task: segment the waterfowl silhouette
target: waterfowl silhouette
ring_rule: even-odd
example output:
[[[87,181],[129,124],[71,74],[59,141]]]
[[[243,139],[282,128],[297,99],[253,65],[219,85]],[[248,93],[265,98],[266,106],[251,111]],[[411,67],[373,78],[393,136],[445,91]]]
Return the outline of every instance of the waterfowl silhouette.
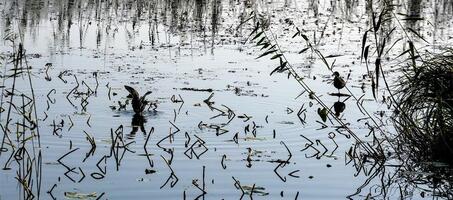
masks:
[[[134,115],[131,122],[132,130],[128,136],[129,139],[133,139],[139,128],[140,128],[140,131],[144,134],[146,134],[146,131],[144,125],[147,122],[145,117],[139,114],[134,114]]]
[[[145,100],[146,96],[152,93],[151,91],[146,92],[143,96],[140,97],[139,93],[133,88],[129,86],[125,85],[124,84],[125,89],[130,93],[130,97],[132,98],[132,107],[135,113],[138,114],[142,114],[143,111],[148,103],[149,102]]]
[[[335,116],[339,117],[341,113],[345,110],[346,106],[344,102],[337,101],[336,103],[335,101],[333,108],[334,106]]]
[[[338,94],[339,92],[339,90],[345,87],[346,83],[340,76],[338,72],[336,70],[333,74],[334,78],[333,83],[334,87],[338,89]]]

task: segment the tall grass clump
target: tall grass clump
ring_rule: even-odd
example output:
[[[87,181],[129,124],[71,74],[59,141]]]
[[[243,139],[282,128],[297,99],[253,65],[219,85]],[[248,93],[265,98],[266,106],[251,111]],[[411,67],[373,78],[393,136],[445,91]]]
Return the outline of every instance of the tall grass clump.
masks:
[[[453,49],[449,48],[440,53],[423,55],[423,60],[417,63],[411,64],[403,70],[403,74],[397,86],[395,96],[400,108],[394,115],[395,127],[398,132],[398,136],[396,141],[399,145],[397,151],[408,155],[408,159],[418,163],[427,162],[441,162],[453,166],[453,79]]]

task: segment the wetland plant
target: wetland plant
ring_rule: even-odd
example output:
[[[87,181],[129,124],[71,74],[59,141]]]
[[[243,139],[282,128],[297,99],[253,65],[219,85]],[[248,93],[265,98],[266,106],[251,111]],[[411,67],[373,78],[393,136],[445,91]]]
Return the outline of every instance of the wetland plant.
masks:
[[[453,49],[447,49],[442,53],[426,55],[424,59],[418,66],[413,65],[405,69],[399,83],[397,85],[395,96],[400,108],[394,115],[394,120],[396,129],[399,133],[397,138],[398,150],[402,153],[408,153],[410,159],[417,162],[428,162],[433,161],[447,163],[451,166],[453,162],[452,158],[453,154],[453,55]]]
[[[393,118],[396,134],[385,131],[362,104],[362,97],[358,98],[349,90],[345,83],[340,82],[338,73],[334,73],[334,86],[338,89],[345,88],[351,97],[357,101],[357,106],[370,121],[365,123],[369,128],[373,143],[364,142],[351,130],[347,126],[339,116],[346,106],[340,100],[334,104],[334,112],[326,106],[321,98],[304,82],[304,78],[296,72],[286,58],[270,28],[260,21],[260,15],[251,14],[251,19],[258,19],[248,39],[261,48],[262,53],[257,59],[267,56],[271,56],[270,60],[277,60],[280,64],[269,74],[280,73],[288,73],[288,78],[293,77],[310,94],[310,98],[316,101],[320,106],[318,113],[324,122],[329,118],[334,120],[347,130],[357,143],[347,154],[358,168],[358,173],[362,168],[367,168],[366,163],[373,163],[370,169],[363,173],[370,178],[357,192],[349,197],[357,195],[373,179],[380,179],[382,190],[376,194],[368,194],[367,199],[372,195],[383,197],[387,197],[392,187],[399,187],[401,198],[413,195],[413,191],[423,191],[419,194],[423,197],[428,193],[434,196],[445,197],[451,200],[453,196],[452,187],[453,125],[453,49],[448,49],[439,54],[420,55],[413,42],[422,41],[427,42],[421,34],[409,27],[404,27],[393,11],[393,5],[383,0],[383,8],[378,12],[373,12],[370,16],[371,27],[365,31],[362,41],[361,61],[364,60],[370,80],[374,99],[378,100],[378,91],[382,90],[389,94],[389,99],[394,112]],[[291,38],[302,37],[306,44],[299,54],[311,51],[331,72],[335,62],[329,63],[326,58],[317,47],[300,28],[294,27],[297,31]],[[398,60],[404,55],[410,55],[406,66],[399,67],[403,70],[397,88],[391,88],[387,78],[388,72],[385,68],[392,65],[391,61]],[[398,158],[394,176],[385,172],[388,167],[383,163]],[[390,58],[391,52],[395,51],[394,55],[398,55],[394,59]],[[379,87],[379,80],[383,81],[385,87]],[[397,44],[403,48],[403,52],[398,48],[393,49]],[[397,37],[391,46],[389,43],[393,37]],[[370,70],[369,65],[373,63],[373,59],[375,68]],[[391,24],[392,20],[396,22],[396,26]],[[416,21],[420,19],[403,19]]]
[[[434,196],[450,199],[453,197],[453,188],[451,184],[453,181],[452,161],[453,150],[453,49],[448,48],[441,53],[427,53],[421,56],[417,62],[413,62],[402,68],[403,72],[395,89],[394,97],[398,106],[392,117],[397,134],[394,140],[394,150],[402,162],[401,169],[398,176],[406,185],[406,188],[416,188],[421,189],[420,195],[424,197],[426,192],[430,193]]]

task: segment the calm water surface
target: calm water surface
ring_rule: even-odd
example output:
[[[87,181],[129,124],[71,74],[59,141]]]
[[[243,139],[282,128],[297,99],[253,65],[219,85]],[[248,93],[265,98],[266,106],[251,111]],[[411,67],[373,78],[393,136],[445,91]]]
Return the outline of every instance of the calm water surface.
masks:
[[[53,1],[5,1],[1,2],[1,29],[4,40],[1,44],[3,88],[1,121],[4,145],[0,156],[0,199],[112,199],[247,199],[364,199],[368,197],[393,199],[401,197],[417,199],[437,197],[435,190],[426,185],[405,184],[404,179],[396,177],[398,161],[379,164],[374,160],[355,159],[350,152],[364,152],[359,141],[373,143],[372,130],[375,125],[389,135],[393,132],[388,105],[380,98],[375,102],[371,90],[371,82],[363,77],[368,70],[360,60],[361,39],[372,9],[381,6],[379,2],[347,0],[335,1],[232,1],[215,0],[177,1],[99,1],[77,0]],[[338,116],[359,139],[355,139],[331,117],[324,123],[318,114],[319,104],[293,79],[288,79],[285,73],[268,76],[279,62],[267,59],[256,59],[261,53],[254,43],[246,41],[254,25],[250,22],[242,24],[253,10],[269,20],[273,34],[293,66],[326,105],[331,107],[337,102],[345,102],[346,110]],[[435,50],[453,41],[450,16],[453,8],[452,1],[395,1],[393,11],[401,19],[385,23],[389,28],[398,25],[418,31],[431,44],[419,47]],[[365,115],[355,99],[328,95],[339,92],[333,87],[331,73],[313,53],[297,54],[304,46],[303,40],[290,38],[296,32],[294,26],[300,27],[332,63],[335,59],[335,70],[346,78],[349,91],[360,101],[372,117]],[[124,85],[131,85],[141,94],[152,91],[147,99],[157,105],[144,112],[143,117],[134,116],[131,105],[121,108],[128,100]],[[24,69],[29,65],[31,73],[20,73],[14,78],[14,64],[8,56],[17,50],[20,42],[25,48]],[[23,116],[37,119],[38,129],[31,129],[20,125],[28,122]],[[393,68],[387,68],[390,82],[395,79]],[[35,104],[27,104],[28,100],[22,94],[35,97]],[[404,20],[406,16],[423,18],[424,20]],[[10,100],[14,80],[16,96]],[[40,138],[24,139],[39,132]],[[382,89],[380,96],[389,95]],[[14,104],[11,113],[7,109]]]

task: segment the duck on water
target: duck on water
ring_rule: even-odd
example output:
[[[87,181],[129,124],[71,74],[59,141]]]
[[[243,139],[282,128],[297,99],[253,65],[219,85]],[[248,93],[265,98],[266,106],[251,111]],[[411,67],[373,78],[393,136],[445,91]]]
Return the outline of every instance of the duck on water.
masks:
[[[149,103],[146,99],[146,95],[147,96],[153,92],[149,91],[147,92],[142,96],[140,97],[139,93],[133,88],[129,86],[125,85],[125,88],[129,93],[128,97],[132,98],[132,107],[135,113],[132,119],[131,126],[132,124],[132,130],[130,134],[132,138],[138,130],[139,127],[143,133],[147,133],[144,127],[144,123],[146,123],[146,120],[143,115],[143,112],[145,108]]]
[[[135,114],[143,115],[142,114],[142,113],[149,102],[145,99],[146,97],[147,96],[153,92],[149,91],[147,92],[142,96],[140,97],[139,93],[133,88],[129,86],[125,85],[125,89],[129,92],[130,95],[128,95],[132,98],[132,102],[131,102],[133,110],[134,110]]]

